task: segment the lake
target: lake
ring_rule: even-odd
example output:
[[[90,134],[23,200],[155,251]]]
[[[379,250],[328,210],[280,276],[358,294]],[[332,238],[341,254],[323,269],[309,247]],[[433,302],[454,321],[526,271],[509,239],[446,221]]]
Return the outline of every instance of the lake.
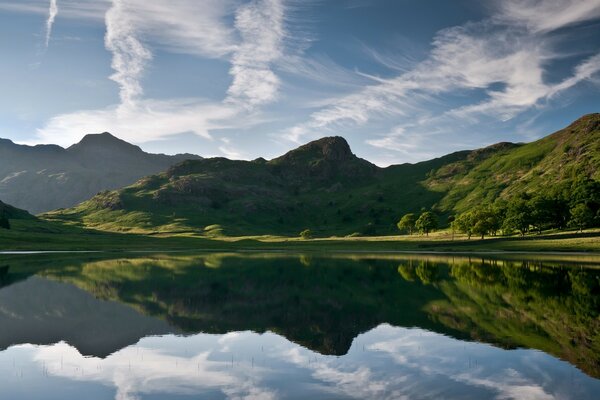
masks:
[[[109,253],[65,254],[0,254],[0,399],[347,399],[596,399],[600,390],[600,256],[492,254],[482,255],[367,254],[203,253],[127,254]]]

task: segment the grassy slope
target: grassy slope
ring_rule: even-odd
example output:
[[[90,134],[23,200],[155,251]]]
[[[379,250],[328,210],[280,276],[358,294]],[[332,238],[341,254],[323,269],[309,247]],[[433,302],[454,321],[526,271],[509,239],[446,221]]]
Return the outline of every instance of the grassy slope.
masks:
[[[434,173],[426,182],[427,187],[446,194],[440,203],[440,209],[463,211],[475,205],[492,202],[499,197],[507,198],[512,195],[522,192],[534,193],[542,187],[550,185],[556,185],[573,179],[578,176],[585,176],[595,179],[600,179],[600,114],[591,114],[581,118],[566,128],[537,141],[516,147],[505,146],[488,158],[481,160],[466,159],[445,166]]]
[[[67,251],[80,250],[122,251],[135,250],[180,250],[184,249],[211,250],[275,250],[328,252],[335,251],[355,252],[360,251],[386,252],[393,251],[473,252],[500,251],[529,251],[600,252],[600,230],[589,230],[581,234],[570,232],[542,235],[534,235],[525,237],[489,238],[484,240],[470,239],[456,235],[453,241],[449,232],[439,232],[427,238],[422,236],[342,237],[333,237],[305,240],[296,237],[274,236],[211,237],[187,233],[177,234],[169,233],[147,234],[106,232],[66,225],[35,219],[11,220],[13,228],[9,230],[0,229],[0,250],[63,250]]]
[[[381,169],[354,156],[342,138],[325,138],[301,147],[275,160],[233,161],[221,158],[185,162],[165,173],[146,178],[120,191],[103,193],[73,209],[59,211],[44,215],[47,219],[106,231],[139,233],[174,232],[200,233],[207,226],[218,224],[222,232],[230,236],[271,234],[292,236],[309,227],[317,236],[344,236],[356,232],[371,235],[388,235],[396,232],[395,223],[401,214],[435,206],[442,214],[466,210],[472,206],[524,191],[536,191],[540,186],[555,185],[583,175],[600,180],[600,114],[591,114],[580,119],[568,127],[543,139],[524,145],[502,143],[482,149],[454,153],[437,159],[415,164],[404,164]]]
[[[390,234],[396,231],[395,223],[399,215],[408,212],[418,212],[422,206],[431,207],[442,199],[442,194],[427,189],[419,182],[424,181],[431,170],[465,157],[468,152],[460,152],[437,159],[413,165],[406,164],[377,170],[369,179],[354,181],[351,176],[346,179],[337,177],[314,185],[308,177],[281,177],[270,167],[251,162],[235,162],[218,159],[195,162],[199,169],[186,175],[172,177],[167,173],[148,178],[117,192],[104,193],[72,209],[46,214],[42,218],[106,231],[143,233],[156,232],[201,232],[205,226],[219,224],[227,235],[265,234],[294,235],[308,227],[317,235],[346,235],[356,232],[363,232],[366,226],[371,223],[375,234]],[[197,193],[186,193],[195,189]],[[299,183],[289,184],[290,180]]]

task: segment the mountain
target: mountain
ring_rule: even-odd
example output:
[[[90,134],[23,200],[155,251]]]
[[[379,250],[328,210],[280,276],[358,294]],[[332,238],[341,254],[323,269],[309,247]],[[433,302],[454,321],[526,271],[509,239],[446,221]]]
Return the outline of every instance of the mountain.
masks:
[[[78,143],[66,149],[55,145],[44,145],[32,146],[18,145],[9,140],[0,139],[0,199],[35,214],[61,208],[71,207],[104,190],[113,190],[133,183],[142,177],[160,172],[186,159],[199,159],[200,157],[188,154],[183,154],[172,156],[145,153],[138,147],[121,140],[108,133],[87,135]]]
[[[583,177],[600,180],[600,113],[595,113],[584,116],[565,128],[537,141],[519,146],[507,143],[501,143],[486,149],[475,151],[465,159],[450,163],[432,173],[425,183],[428,188],[446,194],[440,204],[441,208],[462,211],[483,202],[490,202],[499,197],[506,197],[522,192],[532,193],[544,187],[555,187]],[[486,150],[494,148],[491,154],[485,154]]]
[[[33,219],[34,217],[26,211],[14,207],[4,203],[0,200],[0,218],[3,217],[9,219]]]
[[[537,192],[539,188],[566,185],[582,177],[600,180],[600,114],[589,114],[559,132],[529,144],[500,143],[481,149],[457,152],[429,161],[380,168],[354,155],[342,137],[328,137],[309,143],[272,160],[234,161],[223,158],[188,160],[169,168],[166,172],[144,178],[130,186],[119,190],[103,192],[74,208],[49,214],[46,218],[67,222],[76,222],[102,230],[150,232],[162,231],[203,232],[208,235],[223,233],[233,235],[256,234],[275,234],[296,235],[306,227],[322,235],[384,234],[396,231],[395,223],[402,214],[432,208],[445,215],[523,192]]]

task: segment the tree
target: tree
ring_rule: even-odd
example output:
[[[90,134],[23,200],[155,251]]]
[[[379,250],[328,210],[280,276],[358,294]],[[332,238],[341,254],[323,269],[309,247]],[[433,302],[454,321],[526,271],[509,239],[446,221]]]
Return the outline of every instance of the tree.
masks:
[[[508,203],[505,217],[503,225],[503,229],[510,231],[516,230],[523,236],[528,232],[531,224],[531,208],[527,199],[521,198],[514,198]]]
[[[528,202],[531,210],[531,223],[540,234],[543,229],[553,228],[557,228],[561,229],[565,227],[568,220],[569,214],[568,202],[559,196],[548,193],[544,194],[541,194],[533,198]]]
[[[469,240],[471,238],[472,234],[473,223],[472,218],[472,213],[470,212],[459,214],[452,223],[452,228],[457,230],[462,233],[467,234]]]
[[[594,214],[586,204],[580,203],[572,208],[570,212],[571,215],[570,224],[571,225],[582,231],[584,228],[592,225],[594,220]]]
[[[501,226],[501,220],[499,214],[496,210],[490,207],[483,207],[475,210],[473,214],[473,233],[480,235],[483,240],[485,235],[495,235]]]
[[[433,212],[429,211],[424,211],[420,216],[415,223],[415,227],[422,233],[424,233],[428,236],[429,232],[435,230],[438,226],[438,221],[437,217]]]
[[[403,216],[397,224],[398,229],[402,231],[408,231],[409,235],[411,235],[415,228],[416,218],[415,214],[413,213],[408,213]]]
[[[300,233],[301,238],[307,240],[305,239],[310,239],[312,237],[312,233],[310,229],[306,229]]]
[[[485,235],[495,235],[500,228],[501,224],[500,214],[494,209],[490,207],[480,207],[471,211],[459,215],[453,223],[453,228],[458,230],[468,235],[469,240],[472,234],[480,235],[483,240]]]
[[[0,228],[7,229],[11,229],[10,223],[7,217],[1,216],[0,219]]]
[[[455,216],[451,215],[447,217],[447,221],[451,228],[452,240],[454,240],[455,232],[456,231],[454,223],[455,219]]]

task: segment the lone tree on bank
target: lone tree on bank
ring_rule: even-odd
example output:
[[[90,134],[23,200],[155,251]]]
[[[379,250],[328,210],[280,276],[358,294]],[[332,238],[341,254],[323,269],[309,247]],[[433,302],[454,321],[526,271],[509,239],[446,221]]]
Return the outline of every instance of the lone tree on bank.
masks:
[[[312,231],[310,229],[306,229],[301,232],[300,233],[301,238],[305,240],[313,238],[312,237]]]
[[[424,211],[416,221],[415,226],[420,232],[425,234],[428,236],[429,232],[435,230],[438,226],[438,220],[436,216],[433,212],[429,211]]]
[[[397,224],[398,229],[402,231],[408,231],[409,235],[413,235],[412,234],[415,228],[416,221],[416,217],[414,213],[408,213],[403,216]]]

